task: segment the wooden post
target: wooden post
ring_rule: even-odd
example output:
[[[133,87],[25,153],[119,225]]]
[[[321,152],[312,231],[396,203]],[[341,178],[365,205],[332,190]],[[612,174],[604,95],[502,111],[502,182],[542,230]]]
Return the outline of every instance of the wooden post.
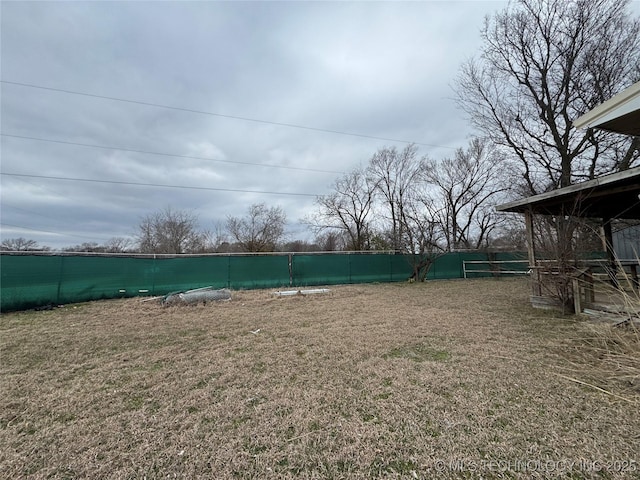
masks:
[[[590,268],[586,274],[586,278],[585,297],[585,301],[589,303],[595,303],[595,294],[593,274]]]
[[[577,276],[572,279],[573,288],[573,292],[574,308],[575,314],[580,314],[582,311],[581,299],[580,284],[580,280]]]
[[[606,237],[604,223],[604,219],[603,222],[600,226],[599,231],[599,236],[602,243],[602,250],[606,252],[607,250],[607,241]]]
[[[639,282],[636,263],[632,263],[630,266],[632,283],[632,286],[635,292],[636,292],[640,291],[640,284]]]
[[[611,222],[611,218],[603,218],[603,229],[605,240],[605,247],[607,255],[608,263],[608,270],[609,276],[611,283],[615,288],[619,288],[619,284],[616,276],[617,268],[615,254],[613,247],[613,240]]]
[[[540,280],[537,269],[536,260],[534,236],[533,213],[530,209],[524,212],[525,221],[527,244],[529,265],[532,270],[532,294],[539,296],[541,295],[541,289]]]

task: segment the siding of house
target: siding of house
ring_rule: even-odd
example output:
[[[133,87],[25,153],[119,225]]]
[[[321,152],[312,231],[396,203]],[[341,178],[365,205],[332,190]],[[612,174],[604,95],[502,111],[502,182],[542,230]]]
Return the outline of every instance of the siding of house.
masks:
[[[631,260],[640,258],[640,225],[636,226],[632,226],[615,232],[613,232],[613,247],[619,260]]]

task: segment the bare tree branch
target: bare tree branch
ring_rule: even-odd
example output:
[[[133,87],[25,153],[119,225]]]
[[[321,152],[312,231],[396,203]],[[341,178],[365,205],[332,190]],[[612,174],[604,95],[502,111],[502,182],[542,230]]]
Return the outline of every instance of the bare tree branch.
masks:
[[[608,133],[577,130],[571,125],[573,120],[640,78],[640,21],[628,13],[628,0],[518,0],[486,21],[482,33],[483,43],[479,57],[464,64],[457,79],[455,88],[458,104],[468,115],[473,125],[497,144],[504,147],[504,153],[517,161],[526,194],[536,194],[609,172],[629,168],[638,163],[640,155],[638,141]]]
[[[280,206],[269,207],[264,203],[254,204],[249,207],[247,216],[243,217],[228,217],[226,224],[226,228],[231,237],[241,246],[242,250],[249,252],[266,252],[275,251],[284,234],[286,222],[286,215]]]
[[[207,236],[198,230],[197,216],[184,211],[174,210],[167,206],[164,210],[148,215],[142,219],[138,229],[137,239],[140,252],[145,253],[166,253],[175,254],[204,252],[207,247]]]

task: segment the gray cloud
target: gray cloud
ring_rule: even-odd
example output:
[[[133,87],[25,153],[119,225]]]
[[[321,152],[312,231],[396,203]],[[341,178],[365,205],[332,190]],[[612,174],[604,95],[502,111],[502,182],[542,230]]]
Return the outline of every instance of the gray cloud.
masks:
[[[472,132],[452,100],[451,83],[462,61],[475,54],[484,15],[503,7],[505,2],[465,2],[299,3],[268,2],[2,2],[2,80],[11,81],[229,115],[444,146],[420,148],[422,152],[438,159],[463,146]],[[23,236],[56,247],[132,234],[141,217],[167,205],[197,213],[203,228],[210,229],[229,215],[242,215],[250,204],[262,201],[283,206],[295,236],[306,236],[296,222],[313,208],[313,197],[289,196],[284,193],[327,194],[337,174],[253,166],[42,142],[3,136],[1,172],[214,188],[281,192],[275,195],[104,184],[2,176],[2,239]],[[338,171],[348,171],[366,160],[379,148],[392,142],[179,111],[31,88],[3,83],[1,93],[2,133],[230,161]]]

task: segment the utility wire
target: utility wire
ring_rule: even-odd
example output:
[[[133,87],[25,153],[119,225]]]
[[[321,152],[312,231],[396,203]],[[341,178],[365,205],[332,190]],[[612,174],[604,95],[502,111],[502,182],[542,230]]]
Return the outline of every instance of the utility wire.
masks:
[[[376,136],[308,126],[288,123],[277,122],[245,117],[217,113],[199,110],[154,103],[88,93],[20,82],[5,80],[0,80],[0,83],[15,85],[30,88],[38,89],[88,97],[141,105],[174,110],[205,115],[271,125],[342,135],[356,137],[373,139],[393,142],[398,143],[412,144],[437,148],[444,148],[455,150],[454,147],[410,141]]]
[[[263,191],[240,189],[234,189],[207,187],[190,186],[163,184],[132,182],[78,178],[26,174],[1,172],[0,175],[16,177],[36,178],[43,179],[69,181],[85,182],[109,184],[137,186],[157,187],[162,188],[187,189],[196,190],[218,191],[240,193],[251,193],[277,195],[317,197],[319,195],[308,193],[278,192],[270,191]]]
[[[67,145],[80,146],[85,147],[145,154],[162,156],[189,159],[203,160],[238,165],[245,165],[261,167],[275,168],[315,172],[321,173],[342,174],[345,172],[309,168],[290,166],[285,166],[270,164],[265,164],[246,162],[226,160],[204,157],[185,155],[174,154],[134,149],[74,142],[19,135],[0,133],[0,136],[7,137],[45,142]]]

